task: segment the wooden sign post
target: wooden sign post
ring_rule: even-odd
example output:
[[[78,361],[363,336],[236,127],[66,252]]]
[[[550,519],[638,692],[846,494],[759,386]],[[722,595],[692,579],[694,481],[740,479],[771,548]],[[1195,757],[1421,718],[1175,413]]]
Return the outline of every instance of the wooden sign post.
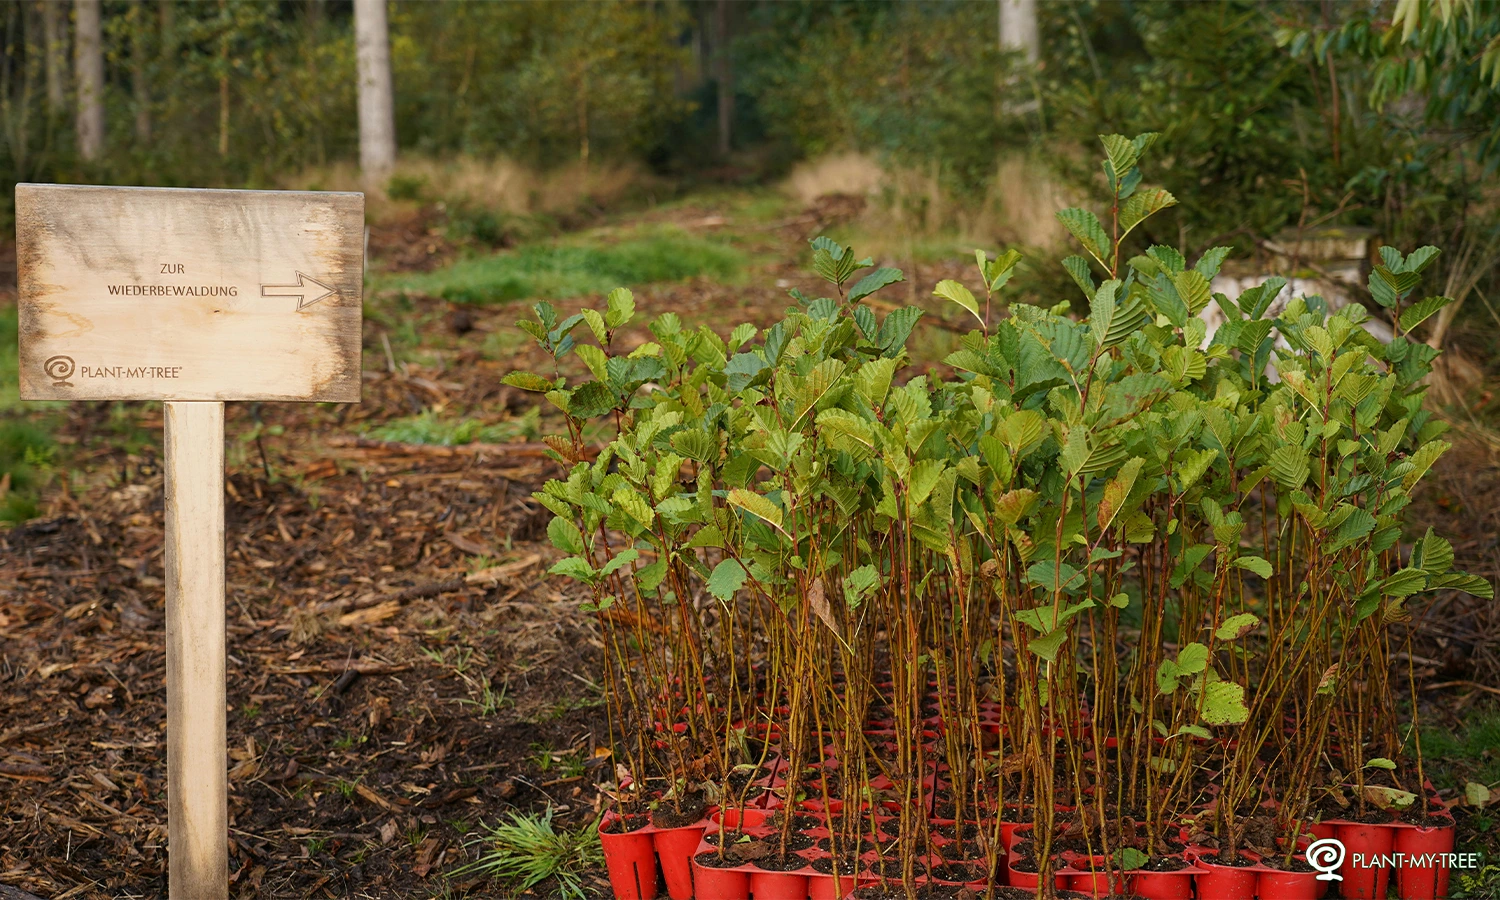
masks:
[[[41,400],[163,400],[164,404],[167,722],[169,896],[175,900],[211,900],[228,896],[225,647],[224,400],[358,401],[360,396],[363,253],[363,195],[352,193],[229,191],[20,184],[16,189],[21,398]]]

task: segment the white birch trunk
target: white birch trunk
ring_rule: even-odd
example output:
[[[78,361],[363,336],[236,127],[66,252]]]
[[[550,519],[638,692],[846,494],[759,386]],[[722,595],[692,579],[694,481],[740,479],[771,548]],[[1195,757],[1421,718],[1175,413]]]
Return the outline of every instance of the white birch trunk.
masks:
[[[1001,49],[1021,51],[1028,63],[1036,63],[1039,53],[1039,31],[1037,17],[1036,0],[999,0],[999,33]]]
[[[354,0],[358,87],[358,100],[361,166],[367,191],[376,192],[381,191],[394,166],[396,154],[393,91],[386,0]]]

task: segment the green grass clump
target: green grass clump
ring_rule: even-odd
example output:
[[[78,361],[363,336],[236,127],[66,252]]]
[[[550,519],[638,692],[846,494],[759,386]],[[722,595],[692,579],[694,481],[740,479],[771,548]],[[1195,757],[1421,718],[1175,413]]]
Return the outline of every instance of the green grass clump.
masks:
[[[22,404],[19,400],[18,389],[17,310],[14,306],[0,307],[0,483],[9,478],[5,491],[0,491],[0,522],[21,522],[38,515],[35,494],[46,478],[56,447],[50,432],[43,421],[58,404]],[[25,417],[25,412],[38,412],[40,416]]]
[[[417,415],[390,421],[371,430],[369,435],[377,439],[406,443],[450,446],[474,443],[505,443],[521,438],[536,439],[540,430],[540,407],[533,407],[522,416],[491,425],[485,425],[474,419],[448,419],[429,409]]]
[[[465,260],[436,272],[377,279],[375,290],[391,289],[434,296],[456,303],[485,304],[527,299],[561,299],[607,292],[615,287],[680,280],[699,275],[727,278],[736,274],[744,264],[743,253],[729,245],[673,229],[663,229],[601,247],[558,242],[527,245],[510,252]]]
[[[1496,758],[1496,748],[1500,748],[1500,712],[1490,711],[1470,715],[1460,731],[1440,728],[1423,728],[1422,733],[1422,751],[1427,764],[1429,777],[1441,788],[1461,789],[1468,780],[1492,785],[1500,783],[1500,758]]]
[[[517,892],[525,892],[548,878],[555,878],[562,898],[584,898],[581,873],[603,864],[603,853],[597,830],[589,824],[572,830],[556,830],[553,825],[553,811],[550,807],[543,815],[512,813],[510,820],[488,828],[475,843],[485,847],[478,860],[453,872],[452,876],[480,874],[516,883]]]

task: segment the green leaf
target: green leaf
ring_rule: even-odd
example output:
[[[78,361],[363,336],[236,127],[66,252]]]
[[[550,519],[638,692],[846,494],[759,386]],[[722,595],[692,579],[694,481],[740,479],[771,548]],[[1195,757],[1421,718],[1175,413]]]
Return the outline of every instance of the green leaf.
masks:
[[[611,291],[606,299],[607,311],[604,318],[607,326],[611,329],[616,329],[627,323],[633,318],[636,309],[633,294],[628,288],[620,287]]]
[[[1409,333],[1414,330],[1427,319],[1453,302],[1451,298],[1440,296],[1430,296],[1410,306],[1401,313],[1399,320],[1402,331]]]
[[[1394,761],[1387,758],[1378,757],[1369,760],[1366,764],[1365,768],[1376,768],[1393,771],[1398,767]]]
[[[1485,578],[1475,575],[1455,573],[1432,576],[1429,585],[1429,589],[1445,589],[1461,591],[1482,599],[1493,599],[1494,594],[1493,585]]]
[[[1141,149],[1131,139],[1119,134],[1099,135],[1100,140],[1104,147],[1108,161],[1116,174],[1122,176],[1137,164]]]
[[[747,575],[745,568],[735,559],[724,559],[714,568],[707,582],[707,589],[711,595],[723,602],[727,603],[745,582]]]
[[[1114,862],[1119,869],[1127,871],[1139,869],[1147,863],[1150,857],[1144,852],[1131,846],[1116,851],[1114,855]]]
[[[1385,596],[1395,598],[1404,598],[1420,591],[1426,587],[1428,576],[1422,569],[1412,568],[1403,568],[1390,576],[1381,583],[1380,591]]]
[[[1170,660],[1162,660],[1158,666],[1157,675],[1158,689],[1161,694],[1171,694],[1179,687],[1178,678],[1179,673],[1175,663]]]
[[[1032,510],[1038,498],[1037,492],[1028,488],[1017,488],[1006,492],[995,501],[995,514],[1003,522],[1008,525],[1015,525]]]
[[[1110,255],[1111,243],[1098,218],[1091,212],[1076,208],[1069,208],[1057,212],[1056,217],[1064,226],[1100,264],[1107,267],[1106,257]]]
[[[548,535],[553,546],[566,553],[577,555],[582,555],[585,551],[585,546],[582,534],[574,523],[562,517],[558,516],[553,518],[548,527]]]
[[[1273,574],[1273,568],[1269,561],[1259,556],[1251,555],[1237,557],[1232,564],[1237,567],[1251,571],[1264,579],[1270,579]]]
[[[875,566],[867,564],[859,567],[850,572],[843,580],[843,587],[847,606],[851,609],[857,608],[875,587],[879,584],[880,576],[879,571]]]
[[[1441,251],[1433,246],[1422,246],[1406,256],[1400,267],[1401,271],[1420,273],[1433,261],[1439,256]]]
[[[846,299],[850,302],[856,302],[891,284],[904,281],[904,273],[899,269],[887,267],[881,267],[864,276],[849,289]]]
[[[602,347],[608,340],[608,328],[604,316],[597,310],[586,308],[579,313],[588,325],[592,334]]]
[[[983,325],[984,321],[980,313],[978,304],[972,293],[964,286],[958,282],[951,279],[944,279],[938,283],[933,292],[934,295],[952,301],[970,312]]]
[[[1284,444],[1272,452],[1270,459],[1271,473],[1273,477],[1280,486],[1294,490],[1300,488],[1306,481],[1310,473],[1309,461],[1306,452],[1299,446],[1291,444]]]
[[[557,384],[533,373],[521,371],[517,371],[508,374],[501,379],[502,383],[511,386],[527,391],[544,392],[553,390]]]
[[[1090,599],[1084,599],[1078,603],[1065,606],[1057,612],[1050,604],[1028,609],[1015,611],[1015,618],[1039,634],[1044,634],[1063,627],[1081,612],[1094,607],[1095,603]],[[1035,565],[1047,565],[1050,570],[1050,564],[1040,563]],[[1070,567],[1065,567],[1065,571],[1071,571]]]
[[[1009,282],[1015,271],[1016,266],[1023,257],[1018,251],[1012,249],[1006,251],[994,260],[988,260],[983,250],[976,250],[976,257],[983,277],[990,292],[997,291]]]
[[[690,549],[699,548],[723,548],[725,541],[720,528],[716,525],[708,525],[696,531],[685,546]]]
[[[1395,272],[1385,266],[1374,266],[1368,280],[1368,286],[1373,298],[1383,307],[1392,308],[1418,286],[1421,280],[1420,274],[1413,272]]]
[[[727,501],[730,505],[743,510],[764,520],[778,529],[782,529],[783,511],[767,497],[745,489],[735,488],[728,492]]]
[[[623,484],[611,495],[611,502],[628,516],[641,525],[648,528],[654,523],[654,510],[644,497],[627,484]]]
[[[1212,732],[1201,726],[1188,724],[1180,727],[1176,735],[1187,735],[1199,738],[1203,740],[1211,740],[1213,736]]]
[[[1205,670],[1209,655],[1208,647],[1198,642],[1193,642],[1181,647],[1176,662],[1176,669],[1179,674],[1187,675],[1196,674]]]
[[[1413,565],[1430,575],[1442,575],[1450,571],[1454,562],[1454,552],[1451,543],[1435,534],[1430,526],[1426,533],[1415,549],[1413,556]]]
[[[1031,639],[1027,646],[1030,651],[1040,657],[1050,662],[1055,661],[1059,650],[1061,646],[1067,638],[1067,628],[1059,628],[1042,636]]]
[[[592,583],[598,575],[585,559],[577,556],[571,556],[558,561],[549,570],[550,574],[561,575],[587,583]]]
[[[718,441],[715,436],[703,430],[690,428],[672,433],[669,442],[675,451],[690,459],[705,463],[717,462],[719,453]]]
[[[1233,641],[1242,637],[1258,625],[1260,621],[1256,615],[1249,613],[1241,613],[1224,620],[1215,632],[1216,639],[1227,641]]]
[[[580,386],[572,392],[567,411],[570,416],[580,419],[594,418],[611,412],[616,407],[616,397],[610,389],[598,381],[590,381]]]
[[[1238,684],[1222,681],[1206,683],[1202,711],[1203,720],[1211,725],[1221,725],[1242,724],[1248,720],[1249,711],[1244,702],[1244,688]]]
[[[738,392],[767,381],[772,373],[772,368],[760,353],[752,351],[737,353],[729,359],[724,368],[728,390]]]
[[[1119,285],[1118,281],[1110,280],[1097,290],[1090,302],[1090,328],[1096,344],[1103,347],[1112,326],[1116,312],[1115,293]]]
[[[894,358],[900,355],[913,328],[924,312],[920,307],[903,307],[888,314],[882,322],[875,342],[882,350],[882,356]]]
[[[1090,266],[1086,258],[1074,255],[1065,258],[1062,263],[1065,269],[1083,291],[1086,297],[1092,298],[1096,290]]]
[[[593,345],[585,344],[575,347],[575,353],[585,364],[596,379],[607,384],[613,382],[608,373],[608,356],[601,348]]]
[[[655,562],[635,572],[635,581],[640,590],[648,592],[655,591],[665,578],[667,571],[667,558],[663,556],[658,558]]]
[[[1122,206],[1120,216],[1121,238],[1128,234],[1143,221],[1160,210],[1176,205],[1177,200],[1171,193],[1162,189],[1150,189],[1135,193]]]
[[[600,571],[600,576],[608,576],[638,559],[640,555],[638,551],[632,548],[627,548],[617,555],[610,559]]]

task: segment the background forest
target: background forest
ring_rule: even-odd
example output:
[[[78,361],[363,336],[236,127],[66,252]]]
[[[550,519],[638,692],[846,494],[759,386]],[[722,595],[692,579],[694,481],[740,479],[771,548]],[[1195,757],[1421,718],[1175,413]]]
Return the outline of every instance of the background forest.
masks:
[[[1485,190],[1500,154],[1499,8],[1483,0],[1408,1],[1395,28],[1393,3],[1149,2],[1040,3],[1030,10],[1037,32],[1007,50],[995,2],[634,2],[391,3],[390,24],[398,142],[405,157],[503,159],[541,171],[574,165],[627,166],[656,179],[655,196],[705,183],[757,183],[784,176],[797,162],[850,151],[866,154],[891,175],[880,185],[924,204],[928,223],[947,226],[1006,195],[1006,161],[1017,153],[1044,156],[1047,175],[1087,185],[1093,166],[1078,148],[1099,133],[1160,131],[1167,171],[1192,171],[1212,192],[1184,202],[1158,229],[1177,229],[1194,249],[1231,236],[1243,246],[1300,221],[1373,226],[1398,244],[1460,236],[1489,226]],[[86,159],[75,140],[70,8],[64,3],[9,3],[4,10],[0,164],[7,186],[25,180],[271,187],[355,159],[358,144],[351,4],[334,0],[199,2],[106,0],[103,4],[105,150]]]
[[[804,290],[816,297],[814,237],[904,275],[869,304],[924,309],[909,346],[913,371],[941,373],[973,318],[929,292],[943,283],[991,295],[973,272],[974,249],[1015,250],[1009,300],[1080,315],[1073,275],[1053,261],[1078,248],[1056,212],[1084,206],[1111,222],[1097,136],[1158,134],[1144,178],[1176,197],[1123,240],[1118,261],[1164,244],[1195,260],[1216,246],[1214,290],[1235,291],[1273,276],[1376,309],[1365,284],[1378,247],[1443,249],[1420,274],[1420,292],[1454,298],[1417,337],[1440,350],[1425,402],[1454,445],[1413,498],[1406,522],[1451,538],[1458,568],[1496,582],[1500,568],[1500,0],[635,0],[390,0],[388,30],[396,155],[390,168],[362,165],[357,20],[351,0],[8,0],[0,5],[0,794],[0,883],[55,897],[155,896],[165,887],[160,404],[22,403],[17,399],[14,185],[47,182],[368,192],[362,404],[229,404],[231,891],[237,896],[489,896],[491,871],[540,883],[543,895],[607,896],[594,828],[613,775],[600,624],[586,591],[545,574],[558,556],[534,492],[559,472],[542,439],[571,420],[500,379],[517,369],[575,377],[582,365],[536,347],[515,321],[532,302],[551,301],[562,319],[626,286],[640,315],[616,340],[623,353],[659,338],[641,324],[657,317],[726,334],[739,321],[765,328]],[[1424,700],[1401,707],[1402,742],[1419,733],[1431,778],[1459,819],[1461,848],[1484,853],[1485,866],[1454,881],[1454,897],[1500,894],[1500,757],[1500,616],[1491,603],[1442,591],[1393,624],[1394,666]],[[603,427],[574,435],[581,443],[607,443]]]

